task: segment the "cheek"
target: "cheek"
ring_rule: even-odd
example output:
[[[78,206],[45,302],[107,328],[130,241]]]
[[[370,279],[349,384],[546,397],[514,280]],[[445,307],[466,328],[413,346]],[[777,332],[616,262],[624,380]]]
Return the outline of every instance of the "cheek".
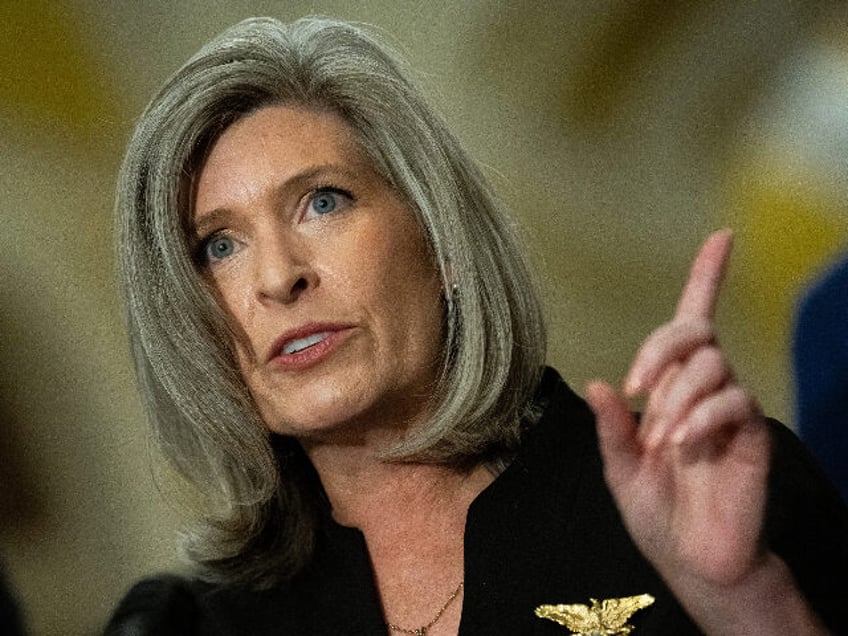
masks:
[[[419,348],[428,358],[433,358],[441,348],[443,335],[444,309],[441,299],[441,278],[425,248],[418,241],[403,241],[388,257],[388,270],[385,275],[385,283],[383,290],[388,319],[394,321],[397,338],[407,341],[407,346]]]
[[[256,357],[250,344],[256,314],[256,307],[252,301],[253,297],[249,281],[245,279],[244,267],[235,266],[213,273],[207,280],[208,288],[236,339],[234,346],[238,363],[241,369],[246,369],[245,364],[249,362],[255,362]]]
[[[238,369],[243,381],[251,388],[251,381],[250,372],[255,366],[255,357],[250,346],[245,342],[243,337],[239,337],[235,342],[234,347],[236,362]]]
[[[373,242],[368,251],[372,256],[365,259],[369,277],[374,281],[378,291],[384,296],[394,312],[399,316],[406,314],[423,315],[432,307],[438,309],[441,286],[439,274],[426,248],[417,236],[417,228],[408,229],[404,232],[397,232],[392,235]]]
[[[346,296],[365,311],[382,336],[383,344],[389,346],[391,351],[433,348],[440,346],[443,318],[443,308],[441,300],[441,278],[415,223],[408,217],[409,213],[397,211],[383,216],[378,222],[370,223],[354,234],[357,240],[335,245],[334,268]],[[394,216],[395,223],[385,223],[386,216]]]
[[[249,310],[250,282],[247,275],[249,264],[245,255],[237,262],[223,264],[213,270],[208,278],[209,287],[224,312],[239,323],[244,324],[246,317],[245,313]]]

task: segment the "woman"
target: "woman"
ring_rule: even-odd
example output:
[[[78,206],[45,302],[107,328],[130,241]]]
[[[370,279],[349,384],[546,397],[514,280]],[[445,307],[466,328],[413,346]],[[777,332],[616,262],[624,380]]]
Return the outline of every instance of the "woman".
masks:
[[[553,634],[573,631],[655,633],[819,633],[848,627],[840,602],[812,567],[835,576],[845,569],[848,517],[785,432],[767,423],[733,376],[713,337],[711,318],[730,247],[729,232],[713,234],[697,258],[674,319],[646,340],[629,375],[627,393],[647,395],[647,410],[637,427],[622,396],[605,383],[593,383],[586,392],[594,414],[545,363],[544,325],[530,274],[508,220],[479,172],[383,47],[349,24],[309,19],[287,25],[264,19],[243,21],[206,46],[169,81],[142,117],[125,159],[118,193],[119,240],[135,358],[157,439],[174,466],[203,493],[209,513],[187,538],[186,553],[196,568],[193,578],[160,577],[139,583],[118,608],[108,630],[113,633],[292,634]],[[556,605],[585,605],[604,598],[594,611]],[[565,615],[584,613],[583,627]]]

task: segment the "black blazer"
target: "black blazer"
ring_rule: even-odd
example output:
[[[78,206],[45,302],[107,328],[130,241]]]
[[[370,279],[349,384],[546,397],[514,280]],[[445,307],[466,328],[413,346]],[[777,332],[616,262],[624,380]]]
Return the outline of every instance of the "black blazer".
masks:
[[[465,583],[460,635],[566,635],[570,630],[533,614],[539,604],[578,603],[650,593],[657,601],[630,618],[634,635],[683,635],[700,633],[628,536],[604,480],[592,412],[552,369],[547,369],[538,395],[545,410],[539,422],[525,434],[521,449],[508,468],[471,504],[466,525],[465,548]],[[107,634],[207,635],[387,635],[364,539],[359,530],[338,526],[329,517],[321,530],[314,560],[291,584],[263,591],[239,587],[215,586],[172,576],[155,577],[138,583],[122,601],[107,628]],[[785,559],[811,604],[835,632],[848,634],[848,608],[843,598],[848,569],[848,511],[789,429],[770,421],[775,441],[766,526],[769,545]]]

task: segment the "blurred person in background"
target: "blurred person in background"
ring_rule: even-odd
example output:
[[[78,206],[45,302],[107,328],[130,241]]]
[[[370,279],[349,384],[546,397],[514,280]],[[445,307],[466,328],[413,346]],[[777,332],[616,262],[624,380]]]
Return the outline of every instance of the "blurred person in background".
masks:
[[[843,256],[809,288],[800,301],[795,322],[792,351],[794,364],[798,433],[838,489],[844,501],[848,502],[848,256]]]

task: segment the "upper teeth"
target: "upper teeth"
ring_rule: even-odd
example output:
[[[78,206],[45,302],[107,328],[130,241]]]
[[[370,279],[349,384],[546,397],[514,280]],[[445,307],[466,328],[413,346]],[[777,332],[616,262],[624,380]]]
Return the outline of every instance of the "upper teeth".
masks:
[[[329,332],[321,332],[302,338],[290,341],[283,348],[283,354],[291,354],[300,351],[321,341],[329,335]]]

